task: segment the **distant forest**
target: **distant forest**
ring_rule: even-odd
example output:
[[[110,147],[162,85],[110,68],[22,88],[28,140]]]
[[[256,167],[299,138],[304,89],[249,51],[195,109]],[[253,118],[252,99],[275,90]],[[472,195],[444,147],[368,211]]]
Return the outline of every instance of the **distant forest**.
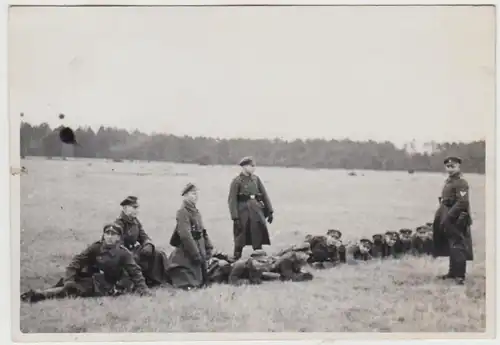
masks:
[[[252,155],[259,166],[273,166],[355,170],[359,169],[382,170],[424,171],[443,171],[443,158],[450,154],[459,155],[464,161],[462,167],[464,172],[485,174],[485,140],[468,143],[442,143],[430,142],[425,145],[426,152],[416,152],[414,144],[409,143],[403,148],[397,148],[393,143],[389,142],[314,139],[287,141],[276,139],[224,139],[201,137],[179,136],[168,134],[154,134],[150,135],[137,131],[129,132],[123,129],[102,127],[95,133],[90,127],[82,127],[75,130],[76,140],[81,146],[65,145],[59,139],[58,131],[60,127],[52,129],[48,124],[34,125],[22,121],[20,132],[21,156],[104,158],[118,160],[131,160],[162,161],[208,165],[235,165],[243,156]]]

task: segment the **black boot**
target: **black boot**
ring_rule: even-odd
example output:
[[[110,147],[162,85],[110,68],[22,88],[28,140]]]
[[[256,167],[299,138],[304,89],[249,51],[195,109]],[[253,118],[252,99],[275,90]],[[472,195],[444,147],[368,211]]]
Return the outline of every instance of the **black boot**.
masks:
[[[243,248],[236,247],[234,250],[234,254],[233,257],[234,261],[240,260],[239,259],[243,256],[242,255]]]

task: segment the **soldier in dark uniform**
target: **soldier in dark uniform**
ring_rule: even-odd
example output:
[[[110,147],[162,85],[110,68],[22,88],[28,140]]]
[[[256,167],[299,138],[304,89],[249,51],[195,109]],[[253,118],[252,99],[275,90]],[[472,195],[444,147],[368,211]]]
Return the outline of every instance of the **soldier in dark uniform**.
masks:
[[[305,239],[305,242],[309,243],[311,250],[311,254],[308,258],[308,263],[312,265],[313,267],[318,268],[324,268],[326,262],[330,261],[332,258],[332,253],[328,245],[328,241],[327,236],[317,235],[315,236],[308,234]]]
[[[383,253],[382,257],[385,258],[391,257],[394,258],[398,258],[400,255],[400,244],[399,235],[397,232],[391,231],[387,231],[385,234],[384,238]]]
[[[352,256],[354,260],[358,260],[367,261],[372,259],[370,252],[373,245],[372,241],[366,238],[361,238],[363,239],[360,239],[357,245],[353,248],[352,252]]]
[[[327,232],[327,246],[329,255],[329,259],[328,261],[335,265],[346,262],[346,247],[342,241],[342,231],[335,229],[328,229]]]
[[[204,226],[201,215],[196,206],[198,199],[198,188],[193,184],[189,183],[182,191],[182,195],[184,198],[181,208],[177,211],[176,218],[177,224],[170,240],[170,244],[175,247],[169,258],[169,265],[167,272],[174,287],[190,290],[190,289],[203,287],[209,283],[207,275],[207,262],[211,258],[213,250],[213,245]]]
[[[209,284],[218,283],[228,283],[229,275],[231,271],[231,264],[235,262],[226,254],[218,252],[214,252],[211,257],[207,262],[207,277]]]
[[[384,236],[381,234],[375,234],[372,236],[373,244],[371,250],[371,254],[373,258],[381,258],[383,257],[384,249]]]
[[[33,302],[51,298],[78,297],[91,297],[114,296],[124,293],[117,285],[125,271],[132,282],[132,290],[144,295],[151,295],[140,269],[135,261],[132,253],[119,242],[122,234],[122,228],[117,223],[105,225],[103,229],[103,238],[89,246],[82,252],[74,257],[71,263],[67,266],[64,278],[52,288],[37,291],[31,290],[21,295],[21,300]]]
[[[399,230],[400,241],[401,245],[401,254],[411,254],[412,250],[412,230],[407,228],[405,228]]]
[[[418,256],[421,255],[432,255],[433,251],[432,230],[425,226],[420,226],[416,228],[416,230],[412,242],[412,250],[413,254]]]
[[[304,267],[307,263],[307,258],[311,255],[311,251],[309,243],[305,242],[300,245],[292,247],[292,250],[279,256],[278,257],[273,267],[272,272],[279,273],[280,275],[280,280],[298,282],[308,281],[313,279],[312,273],[305,271]]]
[[[270,245],[269,233],[266,222],[272,223],[274,210],[267,192],[260,178],[254,174],[255,166],[254,160],[250,157],[246,157],[241,160],[239,164],[242,168],[242,172],[232,180],[230,187],[228,198],[228,204],[231,217],[233,221],[234,251],[235,260],[241,257],[243,249],[246,245],[251,245],[254,250],[262,249],[262,245]]]
[[[123,228],[122,242],[124,246],[132,252],[137,262],[141,268],[147,283],[149,287],[168,283],[169,279],[166,273],[166,269],[168,265],[166,254],[162,251],[157,249],[148,235],[145,231],[141,223],[137,217],[139,207],[138,198],[135,196],[129,196],[120,203],[122,210],[119,217],[114,221]]]
[[[469,184],[464,178],[460,170],[460,165],[463,161],[458,157],[453,156],[445,158],[444,162],[448,176],[445,182],[440,199],[440,204],[434,218],[433,227],[434,257],[449,256],[449,270],[447,274],[439,276],[440,279],[450,279],[461,285],[464,284],[466,269],[466,262],[473,260],[473,254],[472,241],[470,229],[472,222],[469,198]]]

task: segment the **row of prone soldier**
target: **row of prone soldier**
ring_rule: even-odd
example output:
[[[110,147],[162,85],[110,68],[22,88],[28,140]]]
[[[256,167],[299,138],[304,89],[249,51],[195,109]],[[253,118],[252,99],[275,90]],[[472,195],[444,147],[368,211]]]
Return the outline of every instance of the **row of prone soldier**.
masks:
[[[150,296],[152,287],[168,286],[187,290],[203,287],[215,283],[226,283],[234,285],[249,284],[259,284],[265,281],[277,280],[286,281],[307,281],[313,279],[313,273],[305,268],[309,266],[316,268],[332,267],[343,263],[350,264],[375,258],[399,257],[406,254],[423,255],[432,255],[432,230],[430,223],[416,228],[414,233],[409,229],[372,235],[372,239],[362,238],[355,242],[343,241],[341,231],[334,229],[328,230],[325,235],[307,235],[303,242],[280,251],[274,255],[269,255],[262,249],[254,250],[248,258],[235,257],[215,250],[207,231],[201,224],[201,218],[194,208],[188,214],[184,214],[187,206],[194,207],[197,195],[196,188],[193,184],[188,184],[183,191],[183,206],[177,213],[177,225],[170,242],[176,249],[169,255],[156,248],[137,217],[138,197],[130,196],[121,202],[122,211],[119,217],[112,223],[104,226],[102,238],[88,247],[81,253],[75,256],[66,269],[65,275],[52,288],[37,290],[30,290],[20,296],[23,301],[35,302],[51,298],[116,296],[126,293],[137,293]],[[193,226],[191,217],[194,213],[198,215],[197,226]]]

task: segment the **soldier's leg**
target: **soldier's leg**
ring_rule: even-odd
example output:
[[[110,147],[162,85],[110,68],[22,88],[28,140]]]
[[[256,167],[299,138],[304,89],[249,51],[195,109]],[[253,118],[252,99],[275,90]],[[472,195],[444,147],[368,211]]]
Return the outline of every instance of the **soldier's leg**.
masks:
[[[84,278],[72,283],[61,286],[52,287],[47,289],[39,290],[31,290],[21,295],[21,300],[27,302],[35,303],[43,300],[50,299],[60,299],[70,297],[87,297],[92,295],[93,287],[92,278]],[[61,285],[61,280],[55,285]]]
[[[456,242],[451,245],[450,250],[450,268],[449,275],[457,280],[457,283],[463,284],[465,278],[466,270],[466,253],[464,245],[460,242]]]
[[[41,301],[48,299],[63,298],[67,296],[65,292],[65,287],[53,287],[55,288],[50,288],[43,290],[30,290],[22,294],[21,295],[21,300],[25,302],[35,303]]]
[[[242,254],[244,247],[235,245],[234,250],[234,255],[233,253],[234,260],[239,260],[242,256]]]

